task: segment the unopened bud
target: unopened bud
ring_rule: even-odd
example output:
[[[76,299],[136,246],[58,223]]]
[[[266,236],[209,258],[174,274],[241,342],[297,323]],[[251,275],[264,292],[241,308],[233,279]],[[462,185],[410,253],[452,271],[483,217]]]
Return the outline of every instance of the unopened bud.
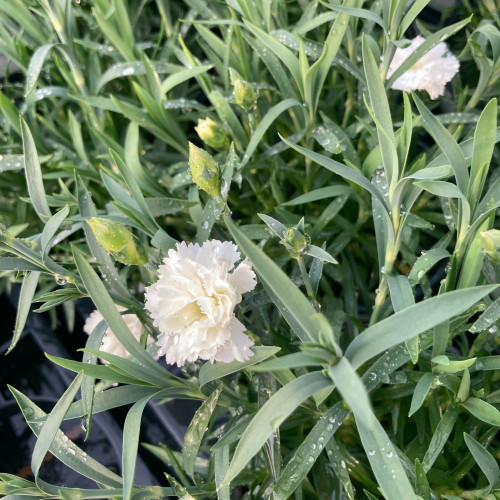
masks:
[[[494,229],[489,230],[481,232],[480,235],[480,243],[483,251],[487,256],[492,263],[500,265],[500,230]]]
[[[204,150],[195,146],[195,145],[189,142],[189,166],[191,175],[193,180],[198,187],[212,196],[220,196],[221,190],[220,170],[218,165],[211,155]]]
[[[293,227],[288,229],[284,238],[280,241],[285,247],[293,258],[297,259],[301,259],[305,255],[309,249],[310,243],[310,236],[303,234],[297,227]]]
[[[197,133],[201,140],[209,146],[213,148],[220,148],[224,147],[227,143],[227,134],[224,128],[219,124],[215,122],[210,118],[205,118],[204,120],[200,119],[198,121],[198,126],[194,127]]]
[[[233,94],[235,103],[247,110],[252,109],[256,104],[259,94],[258,90],[254,88],[252,84],[242,79],[238,73],[231,68],[230,71],[231,82],[233,85]]]
[[[148,259],[147,252],[145,248],[138,238],[121,224],[117,222],[107,219],[94,217],[87,221],[98,243],[116,260],[125,264],[132,265],[144,265]]]

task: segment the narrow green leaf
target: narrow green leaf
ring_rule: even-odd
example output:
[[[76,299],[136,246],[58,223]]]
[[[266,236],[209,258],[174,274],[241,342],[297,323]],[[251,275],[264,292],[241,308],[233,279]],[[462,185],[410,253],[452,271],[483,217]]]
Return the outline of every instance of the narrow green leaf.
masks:
[[[433,384],[436,379],[436,375],[428,372],[423,375],[419,380],[414,390],[412,397],[410,408],[408,415],[409,417],[416,413],[423,403]]]
[[[494,328],[495,323],[497,322],[500,317],[500,296],[488,306],[486,310],[482,313],[469,330],[471,333],[475,333],[483,331],[491,327]]]
[[[81,388],[82,403],[85,409],[85,416],[87,423],[86,439],[88,438],[92,425],[92,410],[94,399],[94,390],[95,378],[92,377],[85,374],[85,376]],[[107,324],[102,320],[94,329],[89,336],[85,345],[86,349],[99,349],[107,329]],[[88,352],[84,352],[82,362],[88,364],[96,364],[98,357]]]
[[[288,462],[283,470],[270,495],[271,499],[286,499],[294,492],[306,477],[326,445],[340,426],[349,412],[342,408],[342,403],[337,403],[324,414],[317,422],[302,442]]]
[[[166,476],[171,485],[172,485],[175,495],[177,495],[178,500],[196,500],[181,484],[176,481],[174,477],[169,475],[170,474],[165,473]]]
[[[440,261],[450,257],[450,253],[445,250],[440,248],[434,248],[429,250],[419,257],[418,258],[412,268],[408,276],[409,282],[413,285],[417,284],[428,272],[432,268]]]
[[[146,405],[155,395],[154,394],[145,397],[135,403],[128,412],[125,421],[123,431],[122,473],[123,477],[123,499],[128,500],[132,498],[132,490],[134,481],[137,457],[141,421],[143,412]]]
[[[143,381],[124,374],[119,373],[108,366],[97,365],[80,362],[57,357],[46,354],[46,357],[58,365],[64,368],[77,373],[84,370],[84,374],[93,378],[101,380],[106,380],[119,383],[147,385],[149,387],[151,385]]]
[[[486,168],[484,173],[482,173],[483,165],[490,163],[495,145],[497,118],[497,99],[493,98],[486,106],[481,114],[475,130],[473,151],[470,174],[472,181],[469,185],[467,197],[471,207],[473,213],[482,194],[488,169]]]
[[[42,268],[24,259],[16,257],[0,257],[0,271],[37,271]]]
[[[196,76],[206,72],[210,70],[214,66],[210,65],[203,65],[192,68],[183,69],[171,75],[164,80],[161,84],[161,90],[163,97],[171,90],[178,85]]]
[[[429,471],[445,445],[455,425],[458,415],[458,409],[450,406],[445,412],[438,424],[436,428],[422,462],[422,467],[426,473]]]
[[[271,50],[283,63],[292,75],[301,95],[304,96],[304,91],[299,62],[292,52],[281,43],[273,37],[244,19],[245,24],[251,33]]]
[[[39,75],[45,61],[52,48],[58,44],[46,44],[38,48],[33,54],[30,60],[27,74],[26,78],[25,89],[25,98],[34,90]]]
[[[196,412],[184,436],[184,443],[182,451],[182,461],[184,470],[188,476],[194,479],[194,475],[195,463],[198,453],[200,447],[212,415],[216,407],[217,401],[222,390],[221,385],[207,398]]]
[[[300,352],[296,353],[293,353],[266,361],[252,367],[250,371],[262,372],[269,371],[273,371],[303,367],[312,366],[321,366],[321,363],[320,363],[305,352]]]
[[[239,164],[238,168],[243,168],[249,160],[261,141],[265,133],[281,113],[294,106],[302,106],[300,102],[295,99],[285,99],[271,108],[262,119],[256,129],[253,131],[252,136],[249,142],[241,163]]]
[[[12,340],[6,354],[10,353],[14,348],[19,340],[24,329],[36,289],[37,288],[40,276],[40,271],[32,271],[23,278],[23,282],[21,288],[16,316],[16,320]]]
[[[255,353],[248,360],[243,362],[235,361],[228,363],[205,363],[201,368],[198,377],[200,388],[210,382],[239,371],[259,363],[276,354],[280,349],[279,347],[265,346],[254,346],[250,349]]]
[[[451,360],[445,355],[442,354],[432,358],[432,361],[435,365],[432,370],[434,374],[441,374],[458,373],[471,366],[476,362],[476,358],[467,359],[463,360]]]
[[[490,487],[489,491],[485,494],[488,494],[495,485],[500,479],[500,469],[495,459],[482,445],[466,432],[463,433],[465,442],[475,460],[488,480]]]
[[[500,355],[495,356],[490,356],[481,358],[477,358],[475,364],[473,368],[474,370],[479,371],[500,370]]]
[[[434,180],[426,180],[422,181],[418,181],[413,184],[437,196],[448,198],[466,199],[464,195],[456,185],[449,182]]]
[[[24,163],[27,186],[31,202],[36,212],[44,223],[46,219],[51,217],[51,212],[48,205],[42,178],[41,169],[34,141],[28,126],[24,119],[20,117],[24,155]]]
[[[48,416],[37,406],[23,394],[14,388],[9,386],[10,390],[17,402],[29,426],[36,436],[40,436],[41,431],[46,426],[39,422],[45,418],[52,416],[52,423],[50,427],[56,427],[55,434],[48,450],[63,463],[80,474],[102,485],[121,489],[122,485],[122,481],[120,477],[85,453],[67,438],[62,431],[58,430],[58,426],[55,421],[60,415],[64,416],[66,408],[59,406],[58,415],[54,415],[54,411]],[[71,402],[67,390],[64,405]],[[48,428],[47,433],[53,429]],[[76,388],[73,384],[72,391]],[[96,498],[102,498],[102,494]],[[41,458],[43,461],[45,454]],[[55,495],[58,494],[56,489]],[[32,422],[34,420],[38,422]]]
[[[483,400],[473,397],[471,397],[466,401],[460,404],[465,408],[474,416],[480,420],[496,427],[500,427],[500,411],[490,404]]]
[[[58,212],[48,220],[44,227],[41,238],[40,249],[43,257],[50,249],[49,245],[51,240],[57,231],[64,220],[65,220],[69,213],[69,206],[65,204],[65,207]]]
[[[98,244],[89,225],[84,223],[84,231],[88,246],[92,254],[99,264],[99,269],[102,275],[106,276],[106,279],[113,289],[122,297],[130,298],[130,293],[120,277],[109,254]],[[85,218],[90,218],[98,215],[90,193],[79,176],[77,176],[78,202],[81,216]]]
[[[223,486],[230,483],[260,449],[270,436],[295,409],[307,399],[320,390],[329,387],[332,383],[320,372],[313,372],[299,377],[278,390],[262,407],[252,420],[244,432],[239,442],[230,465],[223,482]]]
[[[41,430],[32,455],[31,466],[36,483],[37,482],[40,468],[44,459],[52,444],[67,411],[74,399],[81,385],[83,378],[83,372],[80,372],[75,378],[63,395],[56,404],[48,417]]]
[[[306,254],[322,261],[327,262],[334,264],[338,264],[338,261],[334,258],[327,252],[321,248],[317,246],[311,244]]]
[[[425,471],[422,466],[421,462],[417,458],[415,461],[415,489],[417,494],[421,496],[425,500],[431,500],[431,492],[430,488]]]
[[[387,276],[391,300],[395,313],[413,305],[415,301],[412,289],[408,277],[399,275],[401,276]],[[405,343],[407,349],[411,360],[415,365],[418,361],[419,355],[419,336],[417,335],[412,339],[406,340]]]
[[[92,413],[95,414],[105,411],[134,403],[147,396],[151,396],[158,393],[161,397],[168,397],[174,394],[171,389],[162,390],[159,394],[157,387],[145,386],[139,386],[126,384],[108,389],[104,391],[97,392],[94,396],[92,409]],[[64,419],[69,420],[76,418],[87,417],[87,411],[83,400],[79,400],[71,405]]]
[[[117,63],[109,67],[100,77],[96,84],[95,92],[97,93],[109,82],[117,78],[134,75],[135,76],[144,75],[146,72],[142,61],[129,61]],[[166,63],[162,61],[157,61],[152,63],[157,73],[169,73],[183,68],[181,67],[170,63]]]
[[[365,362],[380,353],[435,326],[440,323],[457,315],[471,307],[477,302],[497,288],[497,285],[477,287],[449,292],[440,296],[431,298],[407,308],[371,326],[354,339],[344,353],[356,369]]]
[[[229,446],[225,446],[214,451],[214,471],[215,481],[217,488],[218,500],[230,500],[230,489],[229,485],[221,487],[222,482],[225,475],[229,466]]]
[[[381,17],[370,10],[366,9],[358,8],[350,8],[342,6],[333,5],[329,5],[330,8],[338,12],[347,14],[351,16],[366,19],[378,25],[385,30],[385,25]]]
[[[285,238],[287,230],[287,227],[277,220],[265,214],[260,214],[260,213],[256,215],[258,215],[260,219],[264,221],[265,223],[274,234],[281,239]]]
[[[423,124],[426,129],[434,139],[446,156],[454,171],[458,188],[464,196],[467,192],[469,181],[469,176],[464,156],[458,144],[450,133],[435,117],[415,94],[412,95],[421,116]]]
[[[222,122],[226,124],[233,138],[238,149],[243,149],[247,147],[248,143],[248,138],[238,118],[227,101],[224,98],[219,91],[212,91],[208,96],[218,115]]]
[[[380,423],[373,413],[366,389],[361,380],[346,357],[342,357],[338,363],[329,368],[329,374],[342,396],[353,412],[356,423],[361,440],[374,474],[385,498],[416,500],[416,496],[410,484],[394,447]]]
[[[153,371],[149,366],[144,366],[130,359],[115,355],[104,351],[88,349],[80,349],[94,356],[97,356],[107,361],[112,369],[117,369],[128,376],[152,385],[156,385],[159,387],[171,387],[172,377],[167,377],[158,375],[157,371]]]
[[[376,123],[378,139],[381,151],[382,159],[390,191],[399,179],[398,159],[395,139],[390,109],[386,92],[379,71],[378,66],[367,42],[363,38],[363,62],[371,104]]]
[[[380,193],[369,180],[356,170],[350,168],[334,160],[302,147],[282,137],[283,142],[305,156],[322,166],[342,177],[349,180],[363,188],[376,197],[385,205],[385,201]]]

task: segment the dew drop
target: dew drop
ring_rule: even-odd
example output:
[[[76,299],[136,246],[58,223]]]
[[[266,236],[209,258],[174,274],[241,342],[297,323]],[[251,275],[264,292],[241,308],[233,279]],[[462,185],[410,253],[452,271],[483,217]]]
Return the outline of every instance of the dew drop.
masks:
[[[68,281],[66,277],[61,275],[55,275],[55,280],[57,284],[62,286],[67,284]]]
[[[202,224],[202,228],[204,229],[208,229],[209,227],[209,223],[208,221],[204,221]]]
[[[135,71],[133,67],[129,66],[131,67],[127,67],[122,70],[122,75],[125,76],[133,75]]]

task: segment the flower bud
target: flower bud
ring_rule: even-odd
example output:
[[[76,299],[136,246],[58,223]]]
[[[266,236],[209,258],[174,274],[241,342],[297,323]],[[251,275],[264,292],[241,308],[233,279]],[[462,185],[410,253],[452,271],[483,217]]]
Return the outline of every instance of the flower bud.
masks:
[[[218,165],[211,155],[204,150],[195,146],[195,145],[189,142],[189,166],[191,175],[193,180],[198,187],[212,196],[220,196],[221,192],[221,187],[220,170]]]
[[[87,221],[97,241],[105,250],[111,254],[114,259],[125,264],[132,265],[143,265],[148,261],[147,251],[138,238],[121,224],[111,220],[94,217]]]
[[[230,71],[231,82],[233,85],[233,94],[235,101],[235,103],[247,110],[252,109],[255,105],[259,96],[258,90],[254,88],[254,86],[248,82],[242,79],[238,73],[231,68]]]
[[[288,229],[284,237],[281,242],[287,249],[291,256],[297,260],[302,258],[306,254],[309,249],[310,241],[310,237],[302,232],[296,227],[293,227]]]
[[[500,264],[500,230],[494,229],[486,231],[482,231],[480,234],[480,244],[483,249],[483,253],[485,253],[491,262],[495,264]]]
[[[224,128],[219,124],[215,122],[210,118],[205,118],[204,120],[200,119],[198,121],[198,125],[195,129],[199,136],[201,140],[209,146],[215,148],[220,148],[224,147],[227,143],[227,134]]]

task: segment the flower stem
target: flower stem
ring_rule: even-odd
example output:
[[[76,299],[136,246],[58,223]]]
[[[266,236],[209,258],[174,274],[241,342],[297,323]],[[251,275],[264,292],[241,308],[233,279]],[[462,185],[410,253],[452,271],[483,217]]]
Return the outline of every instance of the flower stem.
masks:
[[[313,290],[309,275],[308,275],[304,262],[302,258],[300,258],[299,260],[298,258],[298,263],[301,273],[306,289],[309,300],[315,300],[315,294]]]

